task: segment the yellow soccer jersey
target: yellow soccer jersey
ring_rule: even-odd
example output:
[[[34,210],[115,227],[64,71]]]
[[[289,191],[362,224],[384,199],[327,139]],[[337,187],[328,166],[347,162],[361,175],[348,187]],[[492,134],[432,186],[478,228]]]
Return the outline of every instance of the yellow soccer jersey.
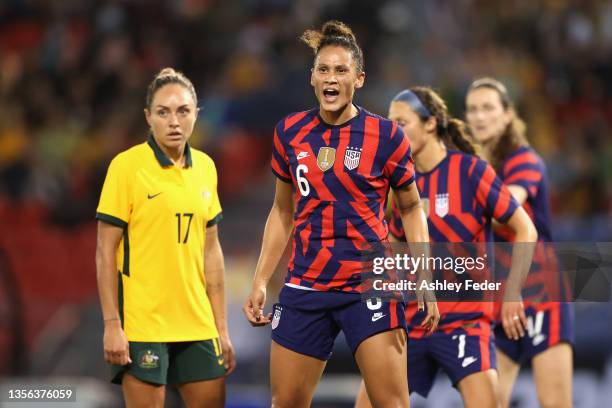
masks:
[[[221,208],[217,193],[217,173],[212,159],[202,152],[186,146],[184,168],[175,167],[151,136],[147,142],[133,147],[117,155],[109,166],[96,215],[97,219],[124,228],[124,235],[117,252],[117,264],[120,275],[120,303],[125,333],[129,341],[164,342],[207,340],[218,336],[210,303],[206,293],[203,253],[206,228],[214,225],[221,220]]]

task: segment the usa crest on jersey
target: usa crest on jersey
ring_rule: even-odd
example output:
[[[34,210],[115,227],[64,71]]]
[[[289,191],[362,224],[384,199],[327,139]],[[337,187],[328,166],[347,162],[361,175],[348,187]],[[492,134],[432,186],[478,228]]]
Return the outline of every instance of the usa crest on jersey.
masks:
[[[348,146],[345,152],[344,165],[348,170],[352,170],[358,167],[360,160],[361,152],[361,148],[357,148]]]
[[[445,193],[441,194],[436,194],[435,197],[435,212],[439,217],[443,217],[447,215],[449,210],[449,197],[448,193]]]
[[[331,168],[335,161],[335,157],[336,149],[329,147],[320,147],[317,157],[317,164],[320,169],[324,172]]]

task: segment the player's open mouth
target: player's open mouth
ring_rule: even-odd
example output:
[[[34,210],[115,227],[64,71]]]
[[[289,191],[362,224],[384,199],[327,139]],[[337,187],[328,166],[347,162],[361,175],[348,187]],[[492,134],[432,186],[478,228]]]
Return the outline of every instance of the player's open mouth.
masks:
[[[171,132],[167,134],[169,137],[174,138],[179,138],[183,135],[179,132]]]
[[[337,89],[329,88],[325,88],[323,91],[323,95],[326,102],[331,103],[332,103],[336,100],[339,95],[339,91]]]

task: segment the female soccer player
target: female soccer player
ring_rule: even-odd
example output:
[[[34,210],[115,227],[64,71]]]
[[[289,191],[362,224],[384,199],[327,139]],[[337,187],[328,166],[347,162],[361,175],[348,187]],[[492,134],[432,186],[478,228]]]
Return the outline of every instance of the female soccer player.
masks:
[[[516,202],[490,166],[478,158],[462,121],[450,117],[445,103],[439,95],[428,87],[413,87],[398,94],[390,103],[389,118],[397,122],[409,136],[416,166],[416,181],[426,213],[431,241],[439,243],[483,242],[491,240],[491,218],[495,219],[511,228],[523,242],[534,242],[537,237],[535,229],[527,214]],[[445,371],[460,392],[466,407],[497,407],[499,402],[492,329],[492,303],[468,301],[439,301],[441,320],[437,329],[430,337],[419,327],[424,314],[418,311],[415,302],[409,302],[406,314],[408,329],[408,368],[409,390],[427,397],[439,368]],[[522,312],[520,302],[509,302],[503,313],[509,317],[505,323],[514,333],[522,332],[521,321],[509,318]],[[395,208],[389,229],[399,241],[403,236],[403,228]],[[370,406],[363,386],[356,406],[361,408]]]
[[[388,232],[383,216],[388,189],[393,186],[409,242],[428,242],[427,227],[413,179],[413,167],[408,140],[396,125],[353,104],[354,91],[362,87],[365,77],[362,52],[350,28],[340,22],[331,21],[324,24],[321,31],[306,31],[301,39],[314,50],[315,57],[310,80],[320,107],[307,111],[289,115],[277,124],[274,134],[272,169],[277,178],[275,199],[265,228],[261,253],[256,269],[252,290],[244,306],[246,316],[253,326],[272,323],[271,380],[272,407],[309,407],[318,381],[331,354],[334,340],[341,329],[353,352],[375,406],[408,407],[410,402],[406,388],[405,329],[403,302],[361,301],[362,248],[369,243],[386,242]],[[267,284],[293,231],[293,248],[286,281],[272,315],[263,315]],[[437,325],[438,313],[435,301],[427,301],[427,318],[422,323],[430,330]]]
[[[217,225],[221,218],[221,209],[217,193],[217,175],[213,161],[205,154],[190,147],[188,143],[197,115],[196,96],[193,84],[181,73],[166,67],[149,84],[144,112],[152,133],[148,140],[117,155],[110,164],[97,210],[98,228],[96,259],[98,285],[104,321],[104,353],[106,361],[112,364],[113,382],[122,384],[127,407],[163,407],[166,384],[176,384],[187,406],[224,407],[224,376],[234,370],[235,358],[226,323],[224,292],[224,269],[223,256],[217,233]]]
[[[493,78],[480,78],[470,85],[466,98],[466,117],[476,139],[481,146],[487,159],[494,167],[517,201],[524,207],[536,226],[539,236],[539,242],[534,258],[534,271],[537,267],[541,272],[531,273],[527,281],[527,287],[533,296],[538,276],[554,266],[554,255],[548,252],[551,239],[548,190],[545,165],[542,159],[529,145],[526,139],[524,123],[517,116],[505,86]],[[528,335],[520,339],[512,339],[500,328],[495,330],[501,393],[503,406],[509,405],[513,385],[519,371],[521,362],[531,360],[540,405],[544,407],[570,407],[572,403],[572,366],[573,312],[568,303],[556,302],[527,302],[525,303],[528,322]],[[522,240],[502,228],[495,228],[496,240],[510,242]],[[548,293],[542,293],[541,299],[546,299]]]

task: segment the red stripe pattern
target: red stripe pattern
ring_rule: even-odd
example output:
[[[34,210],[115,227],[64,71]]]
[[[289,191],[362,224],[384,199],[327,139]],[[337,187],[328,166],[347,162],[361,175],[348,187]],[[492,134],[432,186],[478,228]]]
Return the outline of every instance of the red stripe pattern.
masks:
[[[333,290],[358,293],[361,289],[360,274],[363,270],[362,252],[369,242],[387,241],[388,229],[384,217],[384,206],[390,187],[402,188],[414,180],[414,167],[410,152],[410,145],[402,130],[390,121],[359,108],[359,114],[344,124],[332,126],[322,121],[316,109],[289,115],[275,126],[271,166],[273,172],[280,180],[294,184],[294,225],[293,248],[286,282],[318,290]]]

